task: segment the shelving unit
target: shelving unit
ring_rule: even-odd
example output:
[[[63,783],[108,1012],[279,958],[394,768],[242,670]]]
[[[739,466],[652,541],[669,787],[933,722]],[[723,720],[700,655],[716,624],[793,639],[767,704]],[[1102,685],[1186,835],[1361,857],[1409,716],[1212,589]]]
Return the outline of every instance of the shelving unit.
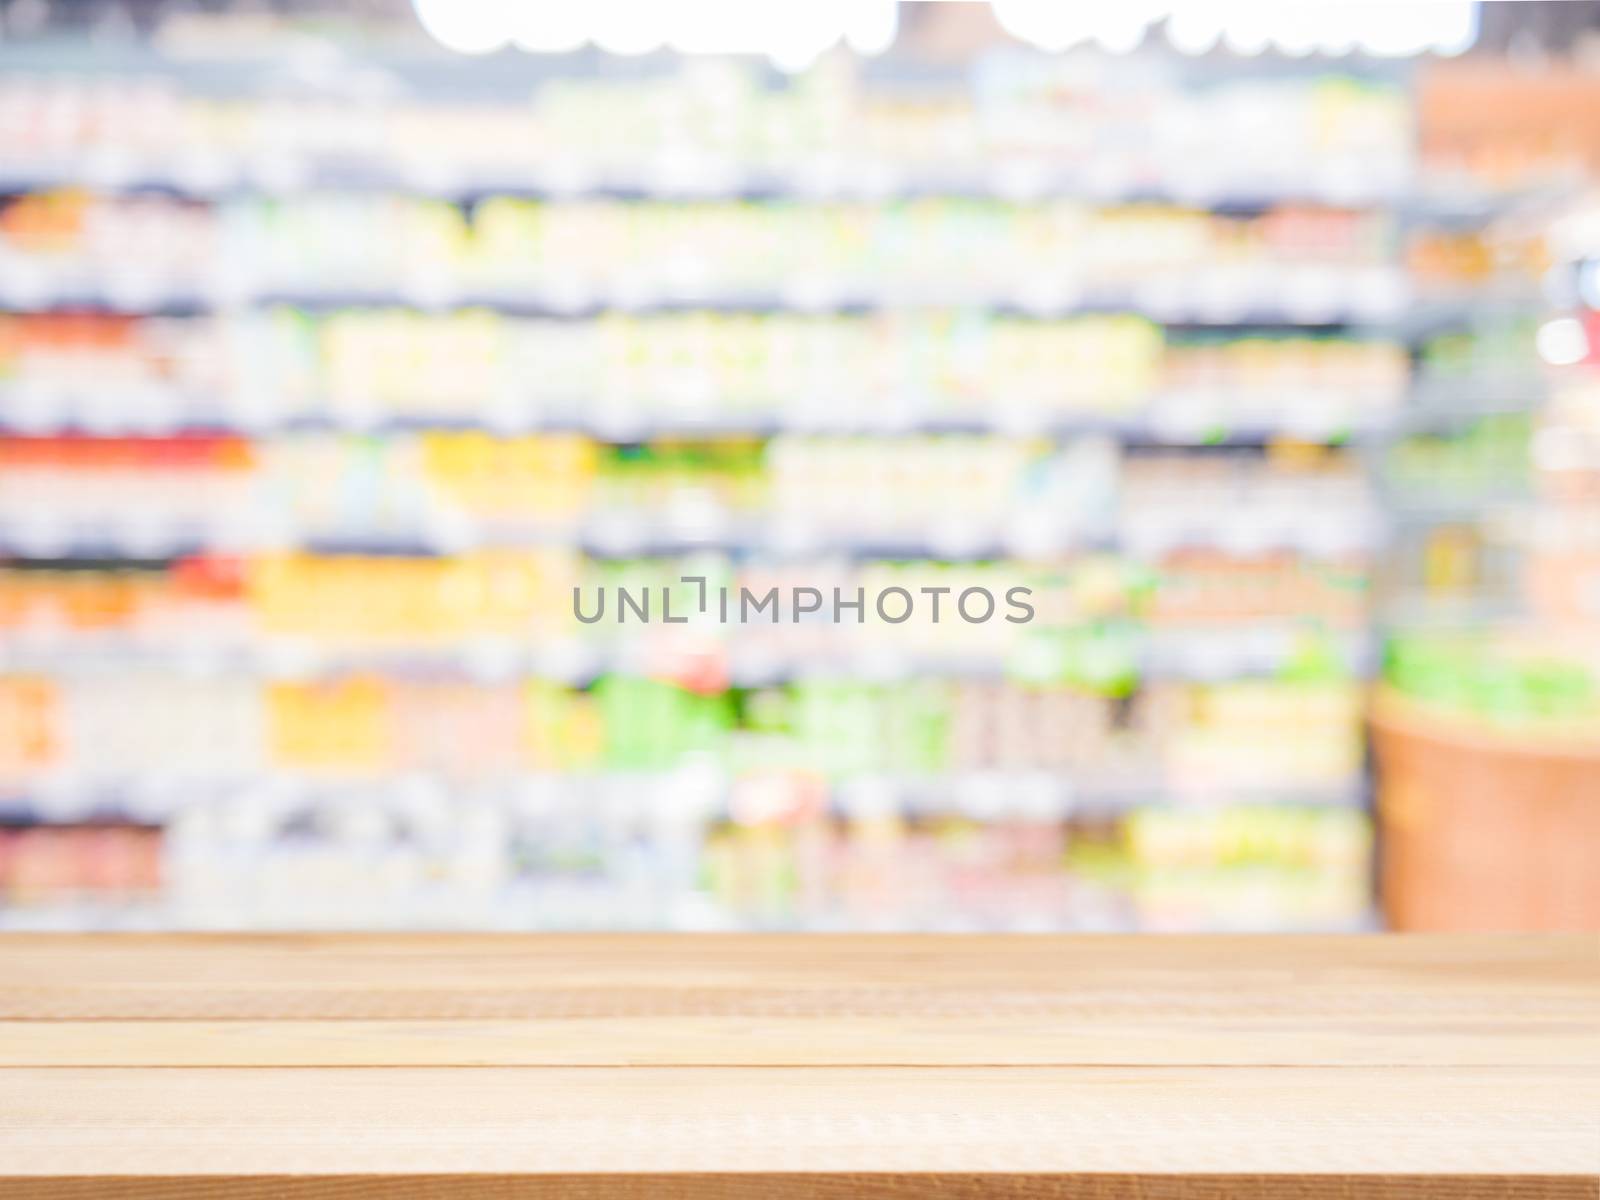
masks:
[[[153,60],[130,63],[114,85],[34,55],[31,76],[0,86],[0,177],[16,193],[0,212],[0,347],[0,673],[0,924],[623,926],[825,928],[1351,928],[1372,920],[1359,696],[1375,663],[1370,574],[1390,529],[1365,460],[1464,390],[1441,374],[1410,392],[1418,350],[1472,293],[1406,259],[1408,230],[1433,219],[1468,230],[1488,201],[1420,201],[1405,82],[1305,64],[1227,81],[1155,60],[1017,59],[964,76],[820,70],[786,85],[730,63],[556,77],[521,104],[477,68],[372,63],[405,89],[384,99],[259,92],[269,79]],[[1034,586],[1036,624],[577,626],[567,604],[573,588],[672,582],[688,565],[735,586]],[[749,118],[732,131],[700,119],[707,106]]]
[[[1391,633],[1384,690],[1373,721],[1380,772],[1378,805],[1386,840],[1386,905],[1391,923],[1406,929],[1595,927],[1600,907],[1586,862],[1572,852],[1600,834],[1600,780],[1593,767],[1600,734],[1600,432],[1595,421],[1594,369],[1600,357],[1594,314],[1600,296],[1589,276],[1600,253],[1600,239],[1591,235],[1595,201],[1579,196],[1547,221],[1550,267],[1538,343],[1546,373],[1524,393],[1528,401],[1487,470],[1468,473],[1456,509],[1428,512],[1418,600]],[[1482,890],[1476,881],[1491,863],[1501,883]]]

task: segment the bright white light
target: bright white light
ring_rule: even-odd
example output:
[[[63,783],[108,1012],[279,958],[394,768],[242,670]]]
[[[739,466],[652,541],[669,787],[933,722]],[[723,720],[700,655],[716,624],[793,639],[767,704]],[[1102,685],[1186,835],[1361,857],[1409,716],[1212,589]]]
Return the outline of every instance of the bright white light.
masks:
[[[1151,23],[1164,18],[1169,6],[1165,3],[1140,3],[1124,0],[1100,12],[1098,20],[1091,22],[1092,36],[1101,47],[1111,53],[1124,54],[1136,50],[1143,40]]]
[[[802,3],[786,3],[775,5],[751,5],[745,0],[745,6],[758,10],[764,29],[752,31],[752,49],[763,49],[779,68],[792,73],[807,68],[825,51],[840,41],[844,34],[847,23],[849,0],[808,0]]]
[[[1587,260],[1580,265],[1576,274],[1576,286],[1578,294],[1585,306],[1600,311],[1600,260]]]
[[[1398,57],[1420,54],[1437,45],[1456,46],[1465,35],[1468,45],[1475,33],[1476,6],[1468,3],[1421,3],[1410,0],[1403,3],[1353,5],[1349,15],[1359,30],[1357,37],[1361,48],[1375,56]]]
[[[1088,39],[1093,33],[1086,5],[1052,0],[991,0],[994,14],[999,24],[1012,35],[1048,52],[1059,52]]]
[[[521,49],[536,53],[565,53],[579,50],[589,38],[589,18],[582,7],[559,0],[522,0],[522,3],[506,5],[511,41]]]
[[[1319,50],[1329,54],[1344,54],[1352,50],[1356,43],[1356,34],[1344,4],[1332,0],[1286,4],[1278,14],[1271,33],[1272,43],[1286,54],[1305,55]]]
[[[1223,39],[1229,50],[1239,55],[1257,55],[1265,51],[1274,39],[1275,21],[1272,14],[1259,5],[1237,4],[1230,6],[1232,11],[1223,13]]]
[[[1588,466],[1587,441],[1573,429],[1564,427],[1546,427],[1538,431],[1532,440],[1531,455],[1537,468],[1543,471],[1566,471],[1582,469]]]
[[[585,0],[580,5],[560,0],[412,0],[423,28],[444,46],[465,53],[483,53],[513,41],[522,49],[539,53],[568,53],[591,41],[609,53],[628,56],[649,53],[665,46],[686,54],[765,54],[784,69],[801,70],[844,38],[860,54],[878,54],[890,48],[898,30],[897,0],[806,0],[768,4],[739,0]]]
[[[1433,51],[1447,55],[1457,55],[1470,48],[1477,38],[1479,17],[1478,4],[1465,0],[1429,3],[1425,0],[1409,0],[1402,4],[1371,4],[1363,6],[1368,10],[1359,40],[1362,48],[1376,55],[1398,57]]]
[[[740,0],[546,0],[412,0],[420,23],[439,43],[465,54],[487,53],[513,40],[523,49],[548,53],[570,52],[589,40],[614,55],[639,55],[667,46],[689,54],[764,53],[786,70],[802,69],[842,39],[859,54],[880,54],[893,45],[898,25],[897,0],[781,0],[768,4]],[[1345,53],[1357,47],[1379,57],[1426,53],[1458,54],[1473,44],[1478,32],[1477,0],[1187,0],[1108,0],[990,0],[999,24],[1014,36],[1052,53],[1091,41],[1114,53],[1128,53],[1138,47],[1152,24],[1165,18],[1168,40],[1184,53],[1203,54],[1222,40],[1236,53],[1257,54],[1274,45],[1287,54]]]
[[[465,54],[483,54],[502,48],[509,39],[507,8],[503,0],[412,0],[414,10],[420,23],[428,34],[446,48]]]
[[[1393,0],[1384,4],[1366,0],[1189,0],[1171,5],[1165,33],[1174,47],[1187,54],[1203,54],[1223,40],[1237,54],[1258,54],[1273,46],[1289,55],[1348,53],[1357,48],[1378,56],[1414,55],[1430,51],[1448,55],[1460,54],[1475,42],[1478,32],[1477,0]]]
[[[764,46],[766,21],[760,5],[741,4],[734,0],[665,0],[657,6],[664,10],[665,41],[672,48],[686,54],[720,54],[746,52]]]
[[[894,43],[898,30],[898,0],[860,0],[847,8],[847,24],[845,28],[845,39],[853,51],[866,56],[877,56],[887,51]]]
[[[1171,0],[1121,0],[1110,5],[1083,0],[990,0],[997,21],[1012,35],[1049,52],[1058,52],[1091,40],[1114,53],[1129,53],[1141,43],[1150,24],[1165,17],[1172,8]]]
[[[585,0],[591,38],[598,47],[610,53],[622,56],[642,55],[661,48],[664,42],[668,19],[679,6],[647,0]]]
[[[1582,324],[1574,318],[1566,317],[1548,321],[1539,328],[1536,337],[1537,352],[1544,361],[1555,366],[1568,366],[1581,362],[1587,357],[1589,350],[1588,341]]]
[[[1197,4],[1176,9],[1167,19],[1165,30],[1167,38],[1174,47],[1184,54],[1199,55],[1209,52],[1221,40],[1222,26],[1213,7]]]
[[[1298,57],[1309,55],[1317,49],[1320,38],[1318,16],[1309,13],[1297,14],[1298,19],[1287,21],[1278,31],[1275,43],[1278,50],[1287,55]]]
[[[1440,26],[1436,31],[1432,49],[1439,54],[1453,57],[1464,53],[1477,42],[1480,31],[1480,8],[1477,2],[1465,3],[1458,1],[1448,6],[1454,14],[1450,20],[1441,19]]]

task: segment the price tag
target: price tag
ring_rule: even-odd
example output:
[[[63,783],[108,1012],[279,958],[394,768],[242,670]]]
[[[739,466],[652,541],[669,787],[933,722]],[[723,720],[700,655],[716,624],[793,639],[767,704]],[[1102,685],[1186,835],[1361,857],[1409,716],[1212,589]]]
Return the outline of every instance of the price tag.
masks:
[[[802,165],[794,174],[793,181],[796,190],[809,197],[820,199],[828,199],[842,194],[848,181],[856,177],[856,173],[835,157],[825,157],[811,160]]]
[[[545,645],[536,656],[535,663],[539,675],[570,683],[581,683],[593,678],[599,673],[601,665],[599,657],[593,649],[577,639],[564,639]]]
[[[1036,160],[1025,160],[999,164],[991,176],[991,189],[997,197],[1014,202],[1025,202],[1039,199],[1049,191],[1050,171],[1045,164]]]
[[[1373,267],[1356,272],[1348,284],[1351,306],[1354,312],[1367,319],[1375,321],[1391,320],[1400,315],[1408,303],[1409,289],[1405,276],[1400,271],[1386,267]]]
[[[1215,269],[1199,275],[1194,284],[1192,307],[1197,315],[1209,321],[1225,323],[1239,320],[1257,299],[1249,277],[1222,269]]]
[[[114,146],[103,144],[87,152],[82,162],[81,173],[85,183],[91,187],[111,189],[122,187],[133,181],[136,176],[136,167],[131,157]]]
[[[409,190],[435,196],[447,196],[458,195],[465,191],[465,179],[454,163],[447,155],[425,157],[415,156],[407,157],[398,164],[397,174]]]
[[[520,656],[514,643],[499,639],[475,639],[462,648],[462,662],[466,673],[475,680],[486,683],[504,683],[516,678],[521,672]]]
[[[952,559],[970,558],[999,540],[994,530],[980,520],[946,513],[932,524],[928,537],[929,547],[937,557]]]
[[[440,311],[460,302],[461,294],[457,282],[449,272],[439,269],[423,269],[409,272],[397,289],[401,297],[406,303],[426,311]]]
[[[603,511],[592,518],[586,530],[586,540],[604,552],[617,555],[637,553],[645,543],[647,532],[641,522],[625,511]]]
[[[133,386],[117,396],[115,402],[124,427],[149,434],[169,430],[177,425],[183,405],[177,392],[169,387],[157,385]]]
[[[41,267],[22,256],[8,256],[0,264],[0,293],[9,307],[25,310],[43,306],[57,290]]]
[[[646,435],[646,420],[640,404],[633,397],[613,394],[599,399],[590,412],[589,425],[596,435],[604,439],[620,442],[640,440]]]
[[[1058,315],[1069,311],[1078,301],[1078,290],[1067,280],[1043,276],[1037,276],[1030,279],[1020,287],[1015,297],[1015,302],[1024,312],[1041,317]]]
[[[5,392],[3,410],[5,423],[25,433],[43,433],[58,427],[69,419],[68,405],[59,391],[42,383],[33,381],[20,381]]]
[[[118,432],[123,426],[122,405],[118,403],[118,397],[100,390],[92,389],[84,395],[76,407],[79,420],[87,432],[104,435]]]
[[[1329,320],[1336,315],[1345,289],[1339,271],[1326,267],[1309,266],[1295,269],[1285,269],[1278,293],[1286,315],[1300,321],[1313,322]]]
[[[179,188],[197,194],[212,194],[221,190],[238,175],[221,155],[192,151],[181,156],[172,167],[172,178]]]
[[[6,530],[7,539],[26,554],[42,558],[59,557],[66,552],[69,542],[68,532],[60,521],[34,513],[27,515],[25,519]]]
[[[309,178],[309,170],[303,159],[285,152],[262,154],[251,165],[249,174],[264,191],[281,195],[292,194],[306,189]]]
[[[1091,195],[1108,202],[1114,202],[1128,195],[1132,189],[1134,174],[1131,162],[1117,155],[1103,154],[1090,162],[1083,181],[1085,190]]]
[[[1348,403],[1341,398],[1313,393],[1291,399],[1281,421],[1282,428],[1288,435],[1310,441],[1326,439],[1336,430],[1349,427],[1351,421]]]
[[[1150,430],[1156,439],[1181,445],[1201,443],[1209,439],[1222,426],[1223,416],[1221,405],[1212,396],[1202,392],[1189,392],[1160,398],[1151,407],[1149,417]]]
[[[561,196],[575,196],[594,190],[596,183],[595,175],[586,165],[575,159],[567,159],[551,163],[542,174],[543,185],[551,194]]]
[[[577,313],[595,307],[597,303],[597,294],[595,288],[581,280],[564,278],[550,282],[542,291],[542,301],[551,311],[563,313]]]
[[[1256,514],[1246,510],[1230,515],[1219,522],[1217,529],[1217,543],[1220,548],[1242,556],[1258,554],[1272,544],[1273,536],[1269,522]]]
[[[843,300],[843,291],[837,279],[816,275],[791,277],[780,289],[780,297],[786,306],[801,312],[823,312],[839,307]]]

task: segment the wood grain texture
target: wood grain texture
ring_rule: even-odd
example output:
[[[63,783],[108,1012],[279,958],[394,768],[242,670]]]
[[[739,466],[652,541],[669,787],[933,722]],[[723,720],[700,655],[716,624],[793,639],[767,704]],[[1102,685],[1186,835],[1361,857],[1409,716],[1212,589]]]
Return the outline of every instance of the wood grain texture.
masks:
[[[1595,938],[1002,938],[491,937],[88,938],[29,937],[0,943],[0,1064],[301,1066],[312,1065],[996,1065],[1144,1064],[1331,1065],[1600,1065],[1600,1023],[1595,1013],[1600,944]]]
[[[144,1021],[0,1021],[0,1063],[21,1066],[439,1066],[1007,1066],[1076,1065],[1590,1065],[1600,1064],[1600,1028],[1580,1014],[1533,1016],[1510,1025],[1491,1014],[1400,1018],[1291,1016],[1185,1017],[1082,1012],[1011,1019],[920,1014],[909,1005],[907,1017],[690,1017],[495,1019]]]
[[[1587,1068],[1229,1068],[1224,1082],[1215,1068],[553,1068],[476,1069],[0,1069],[0,1154],[12,1176],[55,1173],[70,1160],[116,1175],[254,1174],[291,1164],[313,1173],[488,1173],[896,1171],[1242,1173],[1270,1172],[1444,1174],[1580,1173],[1600,1168],[1600,1076]]]
[[[555,936],[32,937],[0,938],[0,1195],[15,1196],[970,1196],[1600,1197],[1600,940],[1592,937],[1298,938]]]

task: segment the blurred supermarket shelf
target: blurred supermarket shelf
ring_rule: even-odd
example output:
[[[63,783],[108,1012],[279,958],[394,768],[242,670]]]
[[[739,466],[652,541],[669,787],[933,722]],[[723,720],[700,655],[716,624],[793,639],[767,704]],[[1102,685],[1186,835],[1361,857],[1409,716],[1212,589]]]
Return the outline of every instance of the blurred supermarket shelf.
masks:
[[[315,415],[242,414],[219,409],[211,400],[149,390],[0,387],[0,436],[221,436],[261,437],[316,433],[385,436],[438,431],[473,431],[499,436],[575,433],[617,446],[669,439],[768,438],[787,432],[850,435],[962,435],[1037,436],[1061,439],[1103,435],[1127,444],[1161,446],[1257,446],[1277,440],[1341,445],[1464,423],[1487,415],[1533,412],[1543,401],[1545,384],[1535,378],[1487,388],[1455,382],[1425,381],[1408,405],[1387,405],[1309,393],[1255,405],[1196,393],[1172,394],[1136,411],[1115,414],[1059,413],[997,404],[987,414],[945,415],[918,405],[841,405],[836,397],[771,413],[738,403],[721,413],[686,407],[662,412],[643,402],[563,405],[559,413],[541,415],[538,405],[509,405],[475,418],[444,411],[437,415],[384,415],[330,403]]]
[[[0,46],[7,82],[0,109],[26,132],[5,144],[0,175],[18,186],[65,182],[101,188],[154,187],[206,198],[242,189],[287,193],[310,187],[387,188],[467,200],[487,190],[565,196],[611,192],[660,198],[743,195],[842,196],[876,201],[928,193],[1035,198],[1066,194],[1243,206],[1285,202],[1383,206],[1431,219],[1480,220],[1516,195],[1462,171],[1419,175],[1405,68],[1378,59],[1253,72],[1249,60],[1166,59],[1145,55],[1119,62],[1113,79],[1100,64],[1015,51],[987,53],[971,63],[911,61],[894,54],[788,81],[751,63],[611,59],[603,73],[586,56],[490,55],[465,60],[393,51],[375,39],[356,45],[327,38],[274,62],[229,48],[167,54],[117,39],[86,50],[61,43]],[[711,108],[764,118],[737,122],[696,119]]]
[[[787,649],[780,644],[784,628],[751,624],[711,633],[701,626],[678,642],[658,636],[614,643],[548,639],[541,641],[482,638],[436,646],[342,647],[307,638],[259,636],[232,642],[122,635],[37,637],[15,630],[0,649],[0,673],[94,678],[148,672],[197,679],[230,677],[297,680],[379,674],[396,677],[455,678],[491,683],[533,679],[583,685],[613,673],[673,675],[680,672],[724,686],[759,687],[814,679],[902,680],[929,677],[963,680],[1053,680],[1069,668],[1050,644],[1025,643],[1007,653],[937,653],[895,644],[870,627],[860,637],[844,626],[826,643],[809,636],[802,647]],[[1376,642],[1366,630],[1309,629],[1303,620],[1269,619],[1201,629],[1133,628],[1107,636],[1107,670],[1130,679],[1201,681],[1275,677],[1313,662],[1317,670],[1341,677],[1366,677],[1376,663]]]
[[[115,932],[352,930],[593,931],[723,931],[750,930],[782,932],[976,932],[1061,933],[1218,932],[1370,933],[1383,929],[1376,910],[1354,919],[1309,922],[1292,918],[1279,921],[1263,914],[1235,919],[1152,923],[1135,915],[1111,916],[1092,908],[1080,915],[1028,914],[1000,920],[987,911],[864,920],[858,915],[792,920],[756,920],[700,911],[687,918],[655,898],[622,905],[613,895],[598,892],[593,896],[565,895],[544,904],[516,903],[521,897],[499,898],[469,907],[445,905],[438,897],[419,898],[354,915],[343,897],[333,902],[295,908],[256,910],[241,896],[235,905],[185,909],[163,901],[128,905],[100,902],[0,908],[0,932],[99,931]]]
[[[768,398],[730,396],[708,385],[695,392],[563,397],[512,391],[485,397],[474,413],[456,401],[433,408],[409,399],[403,411],[345,397],[279,399],[253,394],[193,390],[165,385],[23,378],[0,382],[0,436],[275,436],[318,433],[398,435],[435,431],[476,431],[502,436],[573,433],[616,445],[670,438],[771,437],[784,433],[879,435],[959,434],[1069,438],[1099,435],[1138,445],[1254,445],[1277,439],[1333,443],[1362,441],[1538,408],[1550,387],[1539,372],[1487,372],[1472,376],[1422,374],[1409,388],[1357,390],[1335,386],[1227,387],[1164,390],[1099,406],[1058,402],[1046,397],[1011,398],[1001,391],[988,403],[956,405],[944,397],[902,391],[890,396],[815,395],[802,391],[775,404]]]
[[[397,824],[447,824],[459,813],[480,810],[503,817],[546,811],[559,803],[576,802],[609,821],[645,823],[646,827],[794,819],[790,812],[753,817],[740,790],[778,777],[821,792],[821,802],[805,813],[838,819],[955,817],[978,821],[1038,821],[1113,818],[1137,811],[1217,813],[1236,807],[1285,806],[1302,809],[1359,809],[1366,803],[1365,784],[1358,773],[1344,780],[1218,780],[1201,787],[1159,771],[1107,782],[1069,770],[1005,770],[913,776],[868,771],[839,773],[772,767],[733,772],[705,765],[674,771],[608,771],[546,775],[522,771],[501,778],[401,770],[378,773],[312,771],[276,766],[252,773],[241,769],[49,772],[0,776],[0,827],[12,829],[78,824],[158,826],[183,813],[246,804],[265,815],[363,805],[389,811]]]
[[[9,38],[0,48],[0,313],[0,505],[0,927],[185,927],[1350,929],[1372,923],[1362,696],[1403,604],[1383,607],[1381,555],[1430,505],[1469,525],[1514,484],[1540,382],[1529,375],[1548,281],[1539,254],[1501,230],[1557,193],[1556,166],[1457,138],[1428,161],[1410,67],[1356,61],[1020,57],[955,66],[832,63],[792,79],[739,64],[512,54],[399,62],[376,44],[184,59],[112,37],[85,52]],[[657,586],[688,567],[727,585],[1034,585],[1040,620],[1029,626],[772,624],[578,626],[572,588]],[[1448,591],[1466,554],[1452,541],[1430,554],[1423,592]]]
[[[533,397],[525,404],[503,399],[475,417],[456,412],[389,414],[331,400],[280,416],[243,412],[214,398],[167,389],[0,383],[0,434],[51,436],[217,435],[264,436],[301,433],[405,434],[435,430],[480,431],[493,434],[580,433],[606,442],[625,444],[666,438],[769,437],[787,431],[848,434],[989,434],[1067,438],[1096,435],[1155,445],[1256,445],[1276,438],[1335,443],[1376,437],[1409,420],[1412,411],[1392,405],[1383,393],[1360,395],[1321,389],[1276,392],[1257,401],[1233,391],[1167,393],[1117,413],[1054,411],[1044,405],[995,403],[986,410],[952,414],[944,404],[905,399],[879,404],[844,403],[840,397],[797,398],[776,409],[721,396],[715,402],[666,404],[648,397],[547,404]],[[1430,387],[1417,419],[1443,418],[1462,411],[1454,402],[1467,388]]]
[[[53,162],[25,162],[0,157],[0,194],[77,187],[109,194],[149,193],[209,203],[253,195],[292,196],[332,192],[402,193],[469,205],[497,196],[548,202],[595,200],[675,202],[707,201],[892,203],[941,198],[1015,203],[1086,202],[1110,205],[1161,205],[1234,215],[1291,207],[1383,210],[1409,225],[1474,227],[1511,213],[1547,208],[1574,193],[1571,185],[1497,191],[1361,178],[1342,168],[1322,172],[1320,178],[1253,176],[1256,164],[1208,164],[1205,174],[1153,173],[1118,160],[1063,169],[1040,162],[1020,162],[982,174],[930,173],[883,162],[815,162],[784,171],[672,156],[629,172],[581,162],[555,163],[521,172],[421,160],[359,163],[344,157],[321,161],[276,157],[247,162],[195,157],[183,162],[137,162],[108,151],[97,156],[76,155]]]
[[[924,560],[940,562],[1034,561],[1093,552],[1122,552],[1135,561],[1147,561],[1184,550],[1215,550],[1246,558],[1286,553],[1310,559],[1363,557],[1382,544],[1384,525],[1345,514],[1302,520],[1303,514],[1268,511],[1212,518],[1177,511],[1131,522],[1119,531],[1099,532],[1042,528],[1024,523],[1010,530],[958,522],[914,536],[862,536],[791,524],[729,526],[719,522],[657,528],[630,516],[567,530],[495,532],[453,522],[402,534],[250,533],[226,529],[195,531],[192,526],[135,523],[88,534],[39,522],[27,527],[0,525],[0,564],[157,566],[209,552],[232,554],[299,549],[325,557],[431,558],[490,548],[573,547],[592,560],[663,559],[713,551],[739,558],[792,564]],[[1447,519],[1453,513],[1485,502],[1479,496],[1404,510],[1408,519]]]
[[[1393,526],[1401,528],[1418,525],[1480,524],[1486,527],[1513,526],[1532,517],[1533,497],[1529,487],[1489,483],[1475,485],[1470,481],[1464,485],[1409,486],[1403,482],[1391,482],[1387,489],[1385,509]]]
[[[566,197],[610,191],[662,198],[741,195],[846,196],[877,201],[927,192],[1016,197],[1170,195],[1192,203],[1259,202],[1271,198],[1352,204],[1393,203],[1410,189],[1413,163],[1406,96],[1391,65],[1376,62],[1289,79],[1241,79],[1196,61],[1121,63],[1114,85],[1095,66],[1055,64],[1037,54],[997,54],[976,63],[905,62],[897,54],[788,81],[748,61],[611,60],[603,73],[585,56],[486,56],[467,63],[447,56],[393,53],[375,38],[358,46],[327,41],[273,62],[249,54],[165,53],[119,41],[95,45],[92,53],[61,44],[0,46],[7,82],[0,109],[20,129],[4,144],[0,171],[17,185],[62,181],[102,188],[151,186],[208,197],[239,189],[286,193],[316,187],[380,187],[464,200],[489,189]],[[707,110],[759,119],[704,120]]]
[[[937,172],[883,160],[820,159],[779,170],[689,154],[665,155],[627,171],[604,163],[571,160],[522,169],[421,158],[358,161],[345,154],[323,159],[282,155],[247,158],[194,154],[185,159],[140,159],[107,147],[50,160],[0,156],[0,193],[76,186],[110,192],[158,192],[207,202],[255,192],[279,195],[325,191],[403,192],[468,204],[494,194],[546,200],[600,199],[869,201],[879,203],[944,196],[1022,202],[1087,199],[1107,203],[1159,203],[1243,213],[1289,204],[1341,207],[1376,207],[1413,213],[1418,220],[1480,220],[1517,202],[1521,197],[1483,192],[1461,196],[1442,190],[1419,192],[1391,181],[1334,169],[1312,179],[1262,176],[1258,159],[1237,164],[1208,163],[1204,172],[1150,174],[1129,160],[1107,157],[1098,163],[1059,168],[1040,161],[1019,161],[982,172]]]
[[[176,316],[282,304],[315,311],[403,307],[429,311],[475,309],[528,318],[579,318],[611,313],[837,314],[920,308],[967,310],[1035,318],[1134,313],[1168,326],[1225,329],[1382,327],[1412,312],[1401,273],[1382,269],[1320,271],[1306,277],[1268,273],[1241,280],[1207,279],[1200,272],[1137,291],[1085,291],[1052,279],[1035,288],[955,289],[907,284],[902,290],[856,286],[844,281],[795,279],[772,290],[731,292],[648,283],[620,290],[588,288],[582,285],[496,289],[461,286],[447,280],[424,280],[379,287],[332,288],[325,283],[303,285],[222,281],[210,286],[148,278],[79,283],[34,277],[26,268],[0,263],[0,309],[23,313],[83,310]]]
[[[1380,207],[1419,222],[1476,223],[1565,193],[1550,187],[1494,191],[1475,184],[1445,186],[1365,172],[1349,163],[1325,163],[1308,174],[1271,173],[1259,158],[1158,165],[1114,153],[1064,167],[1039,158],[1016,157],[983,170],[933,168],[881,158],[814,157],[781,168],[688,152],[659,153],[630,168],[569,157],[521,166],[454,160],[447,156],[378,157],[349,152],[321,156],[285,153],[253,156],[198,152],[153,158],[107,144],[48,159],[0,155],[0,193],[74,186],[108,192],[155,192],[207,202],[254,193],[285,195],[331,191],[401,192],[467,204],[495,194],[542,200],[594,199],[867,201],[881,203],[937,197],[1039,202],[1061,199],[1121,204],[1152,203],[1230,212],[1251,212],[1288,205],[1348,208]]]
[[[169,927],[656,928],[699,929],[1339,929],[1360,927],[1371,920],[1360,876],[1372,841],[1366,815],[1345,804],[1174,806],[1080,815],[1046,815],[1035,806],[979,806],[980,815],[896,813],[875,801],[848,817],[817,813],[727,821],[668,806],[646,813],[637,802],[607,803],[633,790],[623,780],[587,805],[551,795],[520,804],[451,804],[416,787],[363,795],[217,799],[178,811],[164,829],[113,823],[0,827],[0,841],[18,865],[0,921],[20,929],[90,919],[109,929],[158,920]]]
[[[1533,412],[1546,401],[1550,388],[1547,377],[1536,370],[1525,368],[1518,370],[1486,370],[1467,377],[1421,374],[1410,388],[1407,405],[1397,411],[1396,427],[1403,431],[1453,424],[1499,414]]]

